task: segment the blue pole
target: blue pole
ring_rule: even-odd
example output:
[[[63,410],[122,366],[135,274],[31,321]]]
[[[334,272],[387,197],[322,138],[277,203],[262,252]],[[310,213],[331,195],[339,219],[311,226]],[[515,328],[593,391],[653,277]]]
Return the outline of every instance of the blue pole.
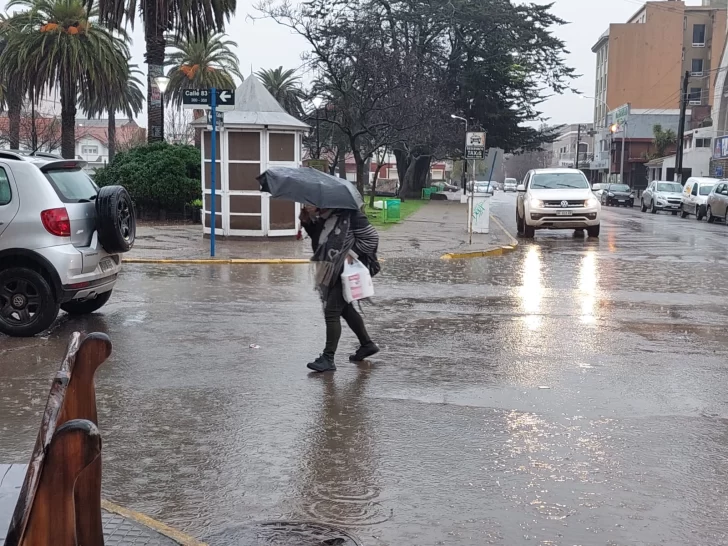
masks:
[[[216,139],[216,128],[217,124],[216,115],[216,104],[217,92],[215,87],[209,90],[210,94],[209,98],[211,109],[212,126],[211,143],[211,226],[210,253],[211,257],[215,257],[216,215],[216,151],[217,146]]]
[[[490,190],[490,187],[493,173],[496,160],[498,153],[497,151],[494,151],[494,157],[492,163],[491,169],[489,173],[489,176],[487,189]]]

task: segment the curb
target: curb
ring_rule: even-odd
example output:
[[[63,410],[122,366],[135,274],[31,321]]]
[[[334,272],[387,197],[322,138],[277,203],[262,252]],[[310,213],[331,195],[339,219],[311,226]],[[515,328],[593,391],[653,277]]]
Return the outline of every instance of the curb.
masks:
[[[101,507],[106,511],[124,517],[152,530],[176,542],[181,546],[208,546],[207,544],[199,541],[194,538],[171,527],[148,516],[122,507],[106,500],[102,500]]]
[[[141,258],[123,258],[121,262],[129,264],[165,264],[188,265],[203,265],[207,264],[222,265],[249,264],[306,264],[310,263],[310,259],[296,258],[276,258],[224,259],[209,258],[207,259],[163,259]]]
[[[492,219],[511,241],[511,244],[495,248],[482,251],[477,251],[457,253],[447,253],[441,256],[441,260],[467,259],[472,258],[478,258],[496,256],[501,256],[513,251],[518,247],[519,243],[517,239],[513,237],[498,219],[494,215],[490,215],[491,221]]]

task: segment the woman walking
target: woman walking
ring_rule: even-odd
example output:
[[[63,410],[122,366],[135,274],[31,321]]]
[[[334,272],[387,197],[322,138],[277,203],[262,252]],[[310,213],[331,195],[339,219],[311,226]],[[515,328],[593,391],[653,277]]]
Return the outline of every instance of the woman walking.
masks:
[[[316,372],[336,371],[334,359],[341,335],[341,316],[358,339],[360,344],[359,349],[348,358],[351,362],[361,361],[379,352],[379,348],[370,338],[361,316],[352,305],[344,300],[341,277],[346,260],[351,260],[350,251],[354,252],[362,263],[375,275],[379,267],[376,256],[379,240],[378,233],[360,210],[337,209],[320,209],[306,205],[299,216],[303,227],[311,238],[314,255],[312,259],[315,265],[315,278],[316,286],[323,304],[326,327],[326,342],[323,353],[313,361],[307,364],[308,368]]]

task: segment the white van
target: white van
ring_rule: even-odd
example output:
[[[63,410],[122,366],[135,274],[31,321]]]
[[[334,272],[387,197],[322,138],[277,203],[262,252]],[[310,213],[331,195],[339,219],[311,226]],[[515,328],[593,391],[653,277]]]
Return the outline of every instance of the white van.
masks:
[[[681,217],[684,218],[692,214],[696,216],[697,220],[701,220],[706,216],[707,199],[713,189],[719,182],[717,178],[699,177],[689,177],[683,188],[681,208]]]

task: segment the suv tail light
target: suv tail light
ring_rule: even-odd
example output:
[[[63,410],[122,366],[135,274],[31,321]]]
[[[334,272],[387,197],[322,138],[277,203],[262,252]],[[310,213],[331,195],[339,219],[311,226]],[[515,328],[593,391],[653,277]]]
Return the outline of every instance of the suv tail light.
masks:
[[[60,237],[71,237],[71,231],[70,220],[66,208],[57,208],[55,209],[51,209],[41,212],[41,218],[44,228],[51,234]]]

